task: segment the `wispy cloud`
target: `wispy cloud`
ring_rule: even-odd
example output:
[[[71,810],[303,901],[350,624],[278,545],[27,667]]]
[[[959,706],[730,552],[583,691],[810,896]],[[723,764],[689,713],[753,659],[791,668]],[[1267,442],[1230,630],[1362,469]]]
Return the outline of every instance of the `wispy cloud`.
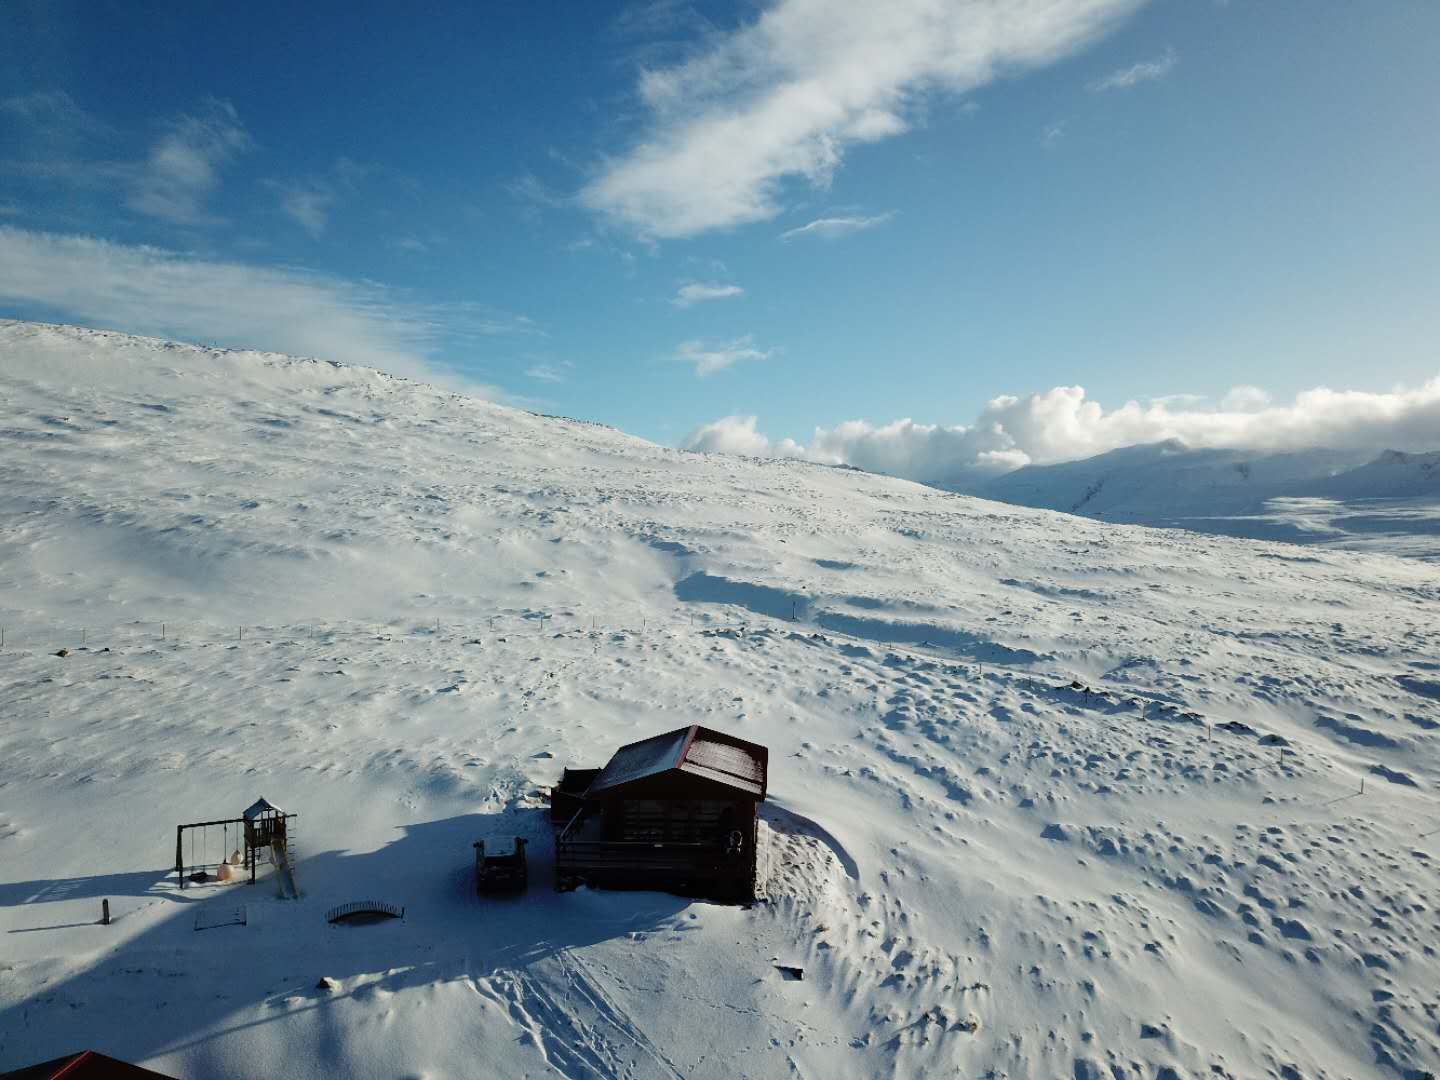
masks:
[[[525,375],[539,381],[554,384],[567,382],[567,372],[575,366],[569,361],[563,361],[558,364],[554,364],[546,362],[537,363],[526,369]]]
[[[335,194],[329,186],[321,183],[282,183],[273,181],[268,184],[278,193],[282,212],[293,220],[314,239],[320,239],[327,228],[331,208],[335,201]]]
[[[705,284],[691,282],[681,286],[676,295],[669,302],[678,308],[687,308],[698,303],[743,295],[745,290],[741,287],[736,285]]]
[[[477,305],[422,305],[387,287],[292,269],[275,269],[231,261],[198,258],[153,247],[118,244],[95,238],[34,231],[0,225],[0,301],[38,306],[57,317],[129,331],[320,357],[460,387],[494,397],[498,391],[471,383],[445,365],[439,356],[444,339],[507,333],[535,333],[534,324],[521,317],[498,317]]]
[[[39,90],[0,99],[0,174],[43,184],[62,184],[75,190],[95,190],[132,182],[138,171],[135,163],[108,159],[115,130],[80,106],[67,92],[56,90]]]
[[[1178,58],[1172,48],[1157,59],[1139,62],[1126,68],[1117,70],[1089,84],[1088,89],[1092,92],[1129,89],[1143,82],[1158,80],[1168,75],[1178,62]]]
[[[1049,148],[1058,144],[1065,134],[1065,124],[1062,120],[1048,125],[1042,128],[1039,138],[1041,146]]]
[[[1251,385],[1239,385],[1230,389],[1221,402],[1222,411],[1243,412],[1262,409],[1271,403],[1271,395],[1262,388]],[[1440,443],[1439,436],[1436,443]]]
[[[181,116],[169,124],[166,131],[154,145],[135,178],[127,204],[135,211],[179,225],[192,226],[215,224],[222,221],[206,209],[206,200],[220,184],[220,171],[226,163],[252,146],[252,140],[241,123],[234,106],[226,101],[208,100],[202,114]]]
[[[1156,396],[1149,399],[1151,403],[1167,407],[1195,405],[1206,400],[1206,395],[1187,392],[1178,392],[1169,394]]]
[[[67,92],[59,90],[37,90],[23,94],[0,98],[0,116],[5,116],[31,127],[39,134],[50,140],[78,137],[104,136],[112,133],[109,126],[80,106]]]
[[[522,216],[528,219],[538,219],[544,210],[565,208],[571,204],[571,200],[566,196],[554,190],[532,173],[524,173],[505,184],[506,191],[519,203]]]
[[[816,428],[808,444],[768,440],[751,416],[729,416],[698,428],[683,442],[686,448],[797,457],[834,464],[844,464],[924,482],[962,483],[1034,463],[1046,464],[1082,458],[1123,447],[1176,439],[1191,447],[1279,451],[1311,448],[1433,450],[1440,446],[1440,382],[1440,375],[1419,387],[1386,392],[1338,391],[1323,387],[1302,391],[1290,404],[1272,404],[1266,392],[1250,386],[1233,388],[1218,408],[1172,407],[1157,400],[1145,405],[1132,401],[1110,411],[1088,397],[1081,386],[1062,386],[1031,396],[1002,396],[989,402],[972,424],[938,425],[903,419],[879,426],[864,420],[850,420],[830,429]]]
[[[895,217],[895,212],[890,212],[873,216],[845,216],[821,218],[799,227],[788,230],[780,235],[779,239],[786,241],[811,236],[829,239],[873,228],[886,223]]]
[[[392,181],[404,184],[408,178],[377,166],[359,162],[346,156],[340,156],[328,170],[296,179],[267,179],[262,183],[277,194],[281,210],[314,239],[319,240],[328,229],[332,213],[341,199],[358,194],[363,183],[377,174],[389,173]],[[413,244],[419,245],[421,241],[413,240]]]
[[[760,349],[755,347],[753,335],[746,335],[724,344],[708,345],[696,340],[682,342],[676,349],[675,358],[694,365],[697,376],[703,377],[716,373],[742,361],[767,359],[779,353],[778,348]]]
[[[825,188],[852,146],[876,142],[907,131],[914,111],[934,90],[961,93],[995,80],[997,74],[1049,64],[1097,38],[1142,4],[1143,0],[972,0],[966,3],[925,0],[829,0],[778,0],[737,31],[710,35],[703,50],[680,63],[645,69],[636,88],[649,117],[646,130],[633,148],[608,162],[598,177],[580,193],[583,204],[652,238],[681,237],[773,218],[783,209],[784,184],[795,181]]]

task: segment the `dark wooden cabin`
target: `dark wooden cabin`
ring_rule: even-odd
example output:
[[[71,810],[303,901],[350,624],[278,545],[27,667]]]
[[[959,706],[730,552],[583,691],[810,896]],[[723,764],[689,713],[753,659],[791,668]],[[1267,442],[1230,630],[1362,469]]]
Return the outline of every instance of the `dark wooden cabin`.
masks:
[[[556,888],[564,891],[582,884],[605,888],[652,889],[732,901],[748,901],[755,895],[758,804],[766,797],[768,749],[696,724],[621,747],[586,788],[580,806],[557,837]]]

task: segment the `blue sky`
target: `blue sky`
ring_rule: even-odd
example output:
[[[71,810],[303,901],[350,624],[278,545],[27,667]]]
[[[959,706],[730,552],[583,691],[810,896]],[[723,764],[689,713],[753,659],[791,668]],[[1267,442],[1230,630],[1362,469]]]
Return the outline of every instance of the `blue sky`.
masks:
[[[670,444],[717,418],[731,418],[713,449],[760,449],[815,442],[848,421],[970,427],[995,398],[1016,394],[1041,434],[1006,436],[1033,461],[1107,448],[1119,437],[1066,439],[1062,427],[1104,419],[1128,401],[1171,412],[1255,412],[1317,386],[1374,394],[1415,393],[1440,372],[1440,136],[1439,5],[1423,1],[1073,0],[585,4],[195,3],[11,0],[0,7],[0,312],[311,354],[465,381],[513,404],[594,419]],[[1126,439],[1166,433],[1141,423]]]

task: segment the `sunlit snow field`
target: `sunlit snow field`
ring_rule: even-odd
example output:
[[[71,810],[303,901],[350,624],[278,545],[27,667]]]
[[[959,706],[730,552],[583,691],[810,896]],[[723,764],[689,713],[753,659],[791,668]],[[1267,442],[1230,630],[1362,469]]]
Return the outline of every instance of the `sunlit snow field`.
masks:
[[[0,1071],[88,1046],[177,1075],[424,1077],[1417,1076],[1440,1067],[1440,800],[1440,579],[1420,560],[1110,524],[963,497],[850,470],[680,452],[594,425],[531,415],[360,369],[37,324],[0,323]],[[696,721],[770,746],[765,896],[746,909],[650,893],[552,892],[544,791],[566,765],[601,765],[616,745]],[[272,883],[175,888],[174,826],[236,814],[260,795],[297,815],[297,902],[279,899]],[[490,834],[531,836],[531,889],[520,899],[477,900],[469,876],[471,841]],[[405,920],[342,930],[324,922],[328,907],[362,897],[404,904]],[[247,924],[195,931],[197,913],[240,907]]]

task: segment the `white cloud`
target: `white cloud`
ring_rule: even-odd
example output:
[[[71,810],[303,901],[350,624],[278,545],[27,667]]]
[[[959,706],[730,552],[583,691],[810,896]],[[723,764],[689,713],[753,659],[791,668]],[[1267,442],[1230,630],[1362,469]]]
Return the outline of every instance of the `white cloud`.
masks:
[[[226,102],[210,100],[203,115],[183,115],[172,123],[150,152],[134,180],[128,204],[133,210],[177,224],[189,226],[215,224],[220,220],[205,210],[206,199],[219,186],[221,166],[252,145],[250,137],[241,124],[234,106]]]
[[[762,350],[755,348],[752,335],[746,335],[726,344],[707,346],[695,340],[683,342],[677,347],[676,358],[695,365],[697,375],[703,377],[727,368],[740,361],[768,359],[779,351],[775,348]]]
[[[1322,387],[1302,392],[1288,405],[1267,404],[1269,396],[1253,387],[1236,388],[1219,409],[1175,408],[1155,400],[1144,406],[1134,401],[1108,411],[1074,385],[1024,397],[1003,396],[990,401],[971,425],[923,425],[906,418],[880,427],[863,420],[848,421],[832,429],[817,428],[807,446],[787,440],[773,445],[757,428],[753,417],[727,417],[697,430],[682,444],[689,448],[801,457],[830,464],[843,464],[930,483],[962,483],[1032,463],[1047,464],[1081,458],[1127,446],[1177,439],[1192,447],[1282,451],[1308,448],[1432,450],[1440,447],[1440,379],[1440,375],[1419,387],[1388,392],[1336,391]]]
[[[492,397],[497,393],[448,373],[434,358],[442,335],[488,334],[505,326],[522,333],[531,329],[528,321],[487,318],[473,305],[440,309],[411,303],[386,288],[290,269],[276,269],[191,257],[158,248],[117,244],[94,238],[33,231],[0,224],[0,301],[40,306],[62,317],[129,331],[324,358],[463,388]]]
[[[1139,62],[1129,67],[1117,70],[1104,77],[1089,84],[1088,89],[1093,92],[1132,88],[1142,82],[1158,80],[1168,75],[1178,62],[1178,58],[1173,50],[1167,50],[1165,54],[1155,60]]]
[[[648,128],[636,146],[612,161],[579,195],[583,204],[652,237],[679,237],[773,218],[781,211],[783,184],[797,180],[825,187],[850,147],[906,132],[915,109],[931,91],[966,92],[1011,72],[1049,64],[1092,41],[1142,4],[1144,0],[828,0],[776,0],[752,22],[728,34],[710,35],[704,50],[678,64],[644,71],[637,91],[649,114]]]
[[[676,307],[687,308],[697,303],[743,295],[744,289],[738,286],[696,283],[687,283],[679,288],[676,296],[669,301]]]
[[[1039,139],[1041,145],[1048,148],[1057,144],[1065,136],[1065,121],[1060,121],[1046,125],[1042,130]]]
[[[856,216],[821,218],[799,227],[788,230],[780,235],[782,242],[806,236],[816,236],[829,239],[876,227],[889,221],[895,216],[894,211],[868,217]]]
[[[757,416],[747,416],[733,415],[718,419],[695,430],[685,441],[684,445],[686,449],[702,452],[757,455],[773,455],[774,451],[770,439],[757,431]]]

